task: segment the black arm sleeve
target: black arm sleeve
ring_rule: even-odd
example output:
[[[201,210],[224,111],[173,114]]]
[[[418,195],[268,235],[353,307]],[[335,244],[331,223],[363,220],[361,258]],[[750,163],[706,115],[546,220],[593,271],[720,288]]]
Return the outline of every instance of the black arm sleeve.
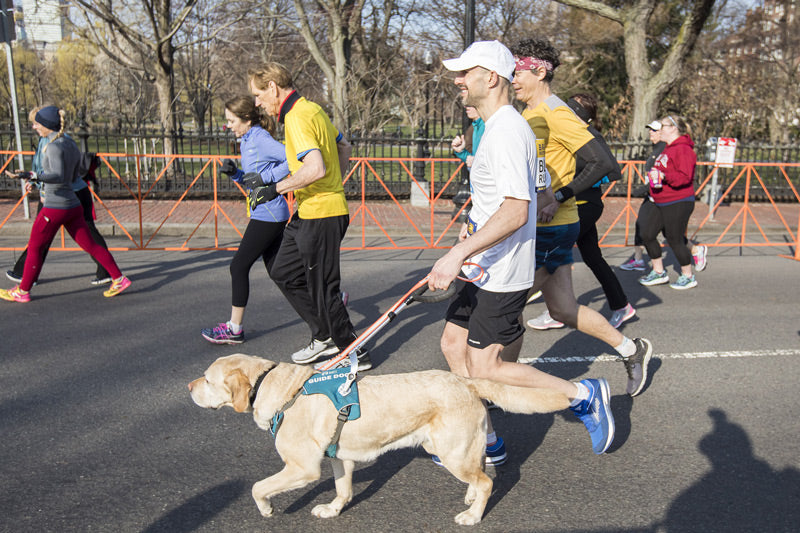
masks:
[[[596,138],[582,146],[574,155],[586,162],[584,166],[567,187],[570,189],[573,195],[585,191],[606,176],[612,181],[621,178],[621,173],[618,164],[608,148],[604,149],[603,144]]]

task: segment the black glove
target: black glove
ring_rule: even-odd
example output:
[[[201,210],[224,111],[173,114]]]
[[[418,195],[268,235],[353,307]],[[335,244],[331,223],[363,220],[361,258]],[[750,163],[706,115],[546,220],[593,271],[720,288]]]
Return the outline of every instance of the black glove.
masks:
[[[254,172],[250,172],[245,174],[242,178],[242,182],[246,188],[251,190],[264,185],[264,182],[260,174]]]
[[[276,189],[276,183],[271,183],[270,185],[264,186],[259,186],[252,189],[251,190],[248,197],[250,211],[253,212],[258,205],[268,202],[274,199],[279,195]]]
[[[229,159],[225,159],[221,165],[220,172],[230,176],[234,175],[237,171],[237,167],[233,160]]]
[[[29,180],[35,180],[36,177],[34,173],[29,171],[17,171],[14,175],[15,180],[16,179]]]

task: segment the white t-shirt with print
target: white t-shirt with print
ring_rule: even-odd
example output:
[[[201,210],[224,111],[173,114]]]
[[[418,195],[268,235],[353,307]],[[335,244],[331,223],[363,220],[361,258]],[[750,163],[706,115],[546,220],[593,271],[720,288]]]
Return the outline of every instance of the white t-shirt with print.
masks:
[[[528,289],[533,285],[535,265],[536,216],[537,212],[536,191],[549,186],[549,176],[545,171],[537,178],[538,165],[536,139],[527,121],[509,104],[498,109],[485,124],[485,130],[478,147],[470,174],[472,194],[472,208],[468,217],[472,232],[479,230],[499,208],[506,197],[529,201],[527,223],[501,242],[467,260],[479,264],[486,272],[475,284],[482,289],[493,292],[513,292]],[[465,266],[462,270],[469,279],[480,273],[475,267]]]

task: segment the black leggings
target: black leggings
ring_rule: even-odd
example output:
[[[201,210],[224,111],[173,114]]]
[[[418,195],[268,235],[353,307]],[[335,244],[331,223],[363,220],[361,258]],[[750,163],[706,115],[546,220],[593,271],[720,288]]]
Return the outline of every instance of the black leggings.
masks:
[[[638,221],[643,242],[648,254],[651,258],[661,258],[662,250],[657,238],[659,232],[663,231],[669,245],[676,257],[680,266],[686,266],[692,263],[691,251],[687,245],[686,233],[689,219],[695,207],[694,198],[689,201],[682,201],[667,205],[660,206],[648,201],[643,203],[638,214]]]
[[[578,211],[580,222],[580,232],[576,242],[584,262],[590,269],[600,283],[609,303],[609,307],[613,310],[617,310],[626,307],[629,302],[615,274],[604,258],[599,245],[599,238],[596,225],[603,211],[603,205],[590,202],[578,204]]]
[[[634,244],[637,246],[645,246],[641,237],[641,233],[640,224],[638,218],[635,224],[635,229]],[[642,207],[646,203],[653,203],[646,195],[640,207],[640,212]],[[684,242],[688,245],[689,241],[688,238],[684,237]],[[661,232],[666,238],[663,228]]]
[[[98,244],[107,249],[107,245],[104,239],[97,229],[94,222],[93,215],[93,201],[90,189],[86,187],[75,193],[79,200],[83,209],[83,217],[86,222],[93,240]],[[14,274],[21,278],[24,271],[24,266],[27,255],[27,247],[16,262],[13,268]],[[104,267],[92,256],[97,266],[96,271],[96,277],[99,279],[104,279],[110,276]],[[52,239],[42,247],[41,256],[43,264],[52,243]],[[42,207],[41,198],[37,209]]]
[[[249,297],[249,273],[252,266],[260,256],[263,260],[268,273],[272,278],[272,266],[281,242],[282,235],[286,224],[285,222],[267,222],[250,219],[242,239],[230,265],[230,269],[232,285],[232,307],[246,307]]]

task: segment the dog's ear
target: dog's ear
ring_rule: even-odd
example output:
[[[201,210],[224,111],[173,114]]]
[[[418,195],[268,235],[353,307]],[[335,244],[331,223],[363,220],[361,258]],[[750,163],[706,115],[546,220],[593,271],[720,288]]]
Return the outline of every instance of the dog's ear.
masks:
[[[249,397],[252,387],[246,375],[240,369],[236,369],[225,377],[225,384],[231,392],[234,410],[239,413],[246,412],[249,407]]]

